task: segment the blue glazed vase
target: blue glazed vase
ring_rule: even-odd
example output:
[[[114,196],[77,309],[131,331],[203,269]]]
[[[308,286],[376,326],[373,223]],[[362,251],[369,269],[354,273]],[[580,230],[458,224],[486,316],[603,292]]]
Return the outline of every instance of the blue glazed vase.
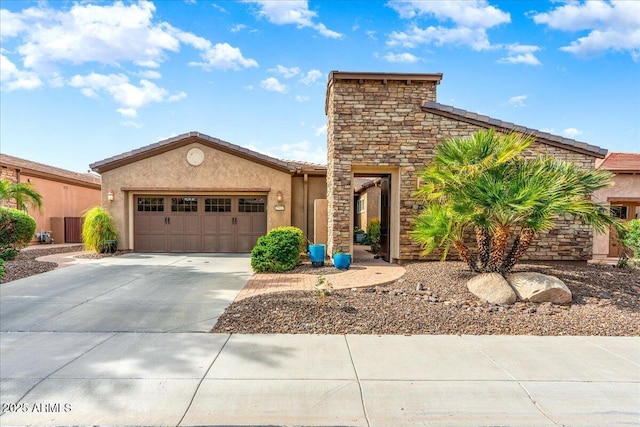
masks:
[[[313,267],[323,267],[326,254],[326,245],[322,244],[312,244],[314,245],[309,245],[309,249],[310,259]]]
[[[349,269],[351,262],[351,254],[347,253],[337,253],[333,255],[333,259],[334,265],[337,269],[345,270]]]

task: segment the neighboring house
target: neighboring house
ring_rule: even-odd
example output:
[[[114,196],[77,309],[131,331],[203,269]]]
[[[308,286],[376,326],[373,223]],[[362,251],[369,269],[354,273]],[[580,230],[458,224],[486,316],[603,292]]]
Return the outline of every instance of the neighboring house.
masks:
[[[613,214],[624,221],[640,218],[640,153],[609,153],[605,159],[596,161],[596,167],[614,173],[613,186],[600,190],[593,195],[595,201],[609,205]],[[620,254],[620,247],[613,230],[608,230],[604,233],[598,233],[594,234],[593,257],[595,261],[613,257],[618,258]]]
[[[355,213],[354,226],[362,229],[366,231],[369,221],[374,218],[380,218],[381,212],[380,205],[381,197],[380,178],[356,178],[354,181],[354,199]]]
[[[101,203],[101,177],[88,173],[78,173],[0,153],[0,165],[1,179],[7,179],[13,183],[28,182],[41,194],[43,202],[42,210],[30,206],[27,211],[36,221],[36,232],[49,231],[52,239],[57,243],[81,243],[81,233],[80,218],[84,211]]]
[[[420,258],[421,247],[409,238],[413,217],[420,212],[420,203],[412,197],[418,185],[418,173],[429,163],[438,144],[452,137],[466,137],[481,129],[494,128],[500,132],[520,132],[532,135],[536,140],[530,149],[530,155],[547,154],[588,169],[594,169],[596,159],[604,158],[607,151],[602,148],[436,103],[436,88],[442,78],[440,74],[357,73],[335,71],[329,74],[326,99],[328,163],[327,167],[277,159],[195,132],[169,139],[92,164],[91,168],[103,175],[103,202],[113,215],[120,235],[119,247],[138,251],[211,252],[248,252],[261,234],[274,227],[292,225],[300,227],[311,242],[328,244],[327,254],[338,248],[345,250],[352,248],[354,226],[364,224],[354,191],[360,187],[360,178],[375,179],[379,192],[379,215],[381,222],[381,254],[387,261],[398,262]],[[586,260],[592,257],[593,232],[590,227],[568,219],[560,219],[556,227],[542,234],[524,257],[531,259]],[[110,203],[107,194],[114,194]]]

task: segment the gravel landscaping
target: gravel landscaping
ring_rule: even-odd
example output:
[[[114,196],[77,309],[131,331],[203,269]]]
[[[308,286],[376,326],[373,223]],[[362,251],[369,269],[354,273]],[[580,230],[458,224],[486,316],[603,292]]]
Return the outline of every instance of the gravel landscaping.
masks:
[[[5,283],[38,274],[53,270],[57,268],[57,264],[53,262],[38,261],[35,259],[44,256],[64,253],[84,251],[83,245],[79,244],[78,245],[57,247],[43,245],[20,251],[19,255],[15,259],[5,262],[4,266],[5,270],[5,275],[0,279],[0,283]],[[124,252],[118,251],[114,254],[100,254],[87,252],[87,253],[76,255],[75,258],[101,258],[118,255]]]
[[[640,336],[640,270],[591,265],[584,263],[558,262],[519,264],[513,271],[535,271],[561,278],[573,293],[571,305],[555,305],[518,302],[511,306],[483,304],[466,289],[466,281],[473,276],[461,262],[425,262],[406,265],[407,273],[394,283],[383,287],[357,288],[334,291],[324,299],[309,291],[279,292],[251,297],[232,304],[219,319],[211,332],[232,333],[376,334],[567,335]],[[331,276],[325,278],[330,282]]]

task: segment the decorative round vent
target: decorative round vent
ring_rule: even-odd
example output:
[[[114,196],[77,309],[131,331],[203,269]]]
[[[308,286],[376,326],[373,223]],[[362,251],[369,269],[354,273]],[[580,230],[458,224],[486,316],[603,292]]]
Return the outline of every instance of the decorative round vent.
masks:
[[[189,164],[193,165],[194,166],[198,166],[203,163],[204,159],[204,154],[202,150],[198,148],[193,148],[188,151],[188,152],[186,157]]]

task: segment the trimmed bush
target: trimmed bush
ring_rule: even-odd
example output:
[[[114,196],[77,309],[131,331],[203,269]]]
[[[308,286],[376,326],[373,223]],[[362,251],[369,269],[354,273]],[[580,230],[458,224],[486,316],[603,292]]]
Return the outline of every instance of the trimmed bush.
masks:
[[[253,249],[251,255],[251,266],[255,272],[271,272],[278,273],[293,269],[300,263],[300,253],[305,250],[305,241],[303,233],[299,228],[287,226],[275,228],[269,231],[266,235],[259,238],[256,245]]]
[[[4,261],[1,257],[0,260],[0,279],[4,276],[5,272],[4,265]]]
[[[113,225],[112,219],[107,211],[100,207],[94,207],[89,210],[83,215],[84,221],[82,232],[83,241],[85,249],[103,253],[106,252],[114,252],[116,248],[117,234]]]
[[[9,260],[16,257],[20,249],[27,245],[33,239],[36,227],[36,223],[34,219],[25,212],[11,208],[2,207],[0,210],[0,258],[4,260]]]
[[[381,227],[380,220],[377,218],[373,218],[368,222],[367,233],[367,238],[366,242],[370,245],[373,253],[377,253],[380,249]]]

